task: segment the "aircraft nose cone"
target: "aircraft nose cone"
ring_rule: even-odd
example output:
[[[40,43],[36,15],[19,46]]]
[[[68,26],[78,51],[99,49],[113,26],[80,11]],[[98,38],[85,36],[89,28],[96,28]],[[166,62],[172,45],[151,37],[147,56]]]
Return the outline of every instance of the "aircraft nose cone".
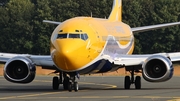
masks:
[[[76,48],[70,45],[62,45],[64,46],[60,46],[59,52],[60,58],[65,58],[63,59],[64,61],[64,62],[68,63],[66,62],[70,63],[74,61],[73,60],[75,61],[76,58],[78,53],[76,50]]]
[[[79,47],[78,47],[81,43],[78,41],[72,40],[74,41],[70,40],[57,40],[56,43],[56,48],[57,50],[55,55],[56,61],[56,66],[57,64],[59,68],[65,71],[74,71],[78,69],[79,68],[81,67],[78,64],[78,56],[79,52],[78,51]]]

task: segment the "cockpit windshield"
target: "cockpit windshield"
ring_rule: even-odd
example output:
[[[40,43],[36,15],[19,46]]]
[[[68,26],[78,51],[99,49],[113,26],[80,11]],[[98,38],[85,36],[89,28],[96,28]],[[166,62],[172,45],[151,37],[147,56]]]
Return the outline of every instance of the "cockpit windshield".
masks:
[[[57,39],[62,39],[69,38],[73,38],[74,40],[74,38],[78,39],[87,40],[88,39],[88,35],[85,33],[78,34],[76,33],[62,33],[57,35]]]
[[[69,37],[67,38],[80,38],[80,34],[75,34],[69,33]]]
[[[57,39],[60,39],[67,38],[67,35],[69,34],[58,34],[57,37]]]

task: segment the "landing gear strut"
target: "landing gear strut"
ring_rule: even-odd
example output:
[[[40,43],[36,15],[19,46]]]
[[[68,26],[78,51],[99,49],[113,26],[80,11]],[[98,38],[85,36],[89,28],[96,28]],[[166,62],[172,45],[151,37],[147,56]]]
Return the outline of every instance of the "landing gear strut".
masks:
[[[58,90],[59,89],[59,85],[62,84],[63,84],[63,88],[64,90],[68,90],[70,93],[73,89],[76,93],[77,92],[79,88],[78,83],[76,80],[76,73],[70,73],[68,77],[67,74],[68,73],[60,72],[59,73],[59,77],[56,76],[54,77],[53,78],[52,86],[54,90]]]
[[[69,92],[70,92],[74,89],[75,92],[77,92],[79,88],[78,83],[76,80],[76,76],[73,72],[71,75],[70,73],[70,77],[68,87]]]
[[[135,88],[137,89],[141,89],[141,77],[140,76],[136,76],[135,81],[134,78],[135,69],[133,69],[135,68],[131,69],[131,71],[128,71],[131,73],[131,77],[129,76],[125,76],[124,83],[124,88],[126,89],[130,89],[131,84],[135,84]]]

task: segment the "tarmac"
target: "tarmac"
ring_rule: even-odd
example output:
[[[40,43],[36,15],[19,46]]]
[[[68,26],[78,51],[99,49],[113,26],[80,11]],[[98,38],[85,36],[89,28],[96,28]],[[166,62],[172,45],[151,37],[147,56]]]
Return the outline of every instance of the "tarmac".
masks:
[[[77,92],[72,91],[72,92],[67,91],[63,90],[62,85],[60,85],[59,90],[52,90],[52,76],[37,76],[34,81],[28,84],[17,84],[6,81],[3,76],[0,76],[0,101],[53,101],[180,101],[180,77],[174,77],[170,80],[166,82],[158,83],[152,83],[145,81],[142,77],[142,89],[138,90],[134,88],[134,85],[131,85],[131,89],[127,90],[124,89],[124,77],[122,76],[114,76],[116,77],[108,76],[82,76],[79,81],[78,79],[79,87],[79,91]]]

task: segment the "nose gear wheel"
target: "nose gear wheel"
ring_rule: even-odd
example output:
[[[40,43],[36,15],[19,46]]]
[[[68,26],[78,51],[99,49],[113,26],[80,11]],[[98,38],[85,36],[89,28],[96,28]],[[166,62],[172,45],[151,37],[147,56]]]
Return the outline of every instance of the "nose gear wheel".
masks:
[[[68,90],[70,93],[73,89],[76,93],[79,89],[78,82],[76,80],[76,73],[69,73],[69,76],[67,76],[67,73],[59,72],[59,77],[55,76],[56,77],[53,77],[52,83],[52,87],[54,90],[58,90],[59,89],[59,85],[62,84],[63,84],[63,86],[64,90]],[[65,79],[62,79],[63,78]]]

